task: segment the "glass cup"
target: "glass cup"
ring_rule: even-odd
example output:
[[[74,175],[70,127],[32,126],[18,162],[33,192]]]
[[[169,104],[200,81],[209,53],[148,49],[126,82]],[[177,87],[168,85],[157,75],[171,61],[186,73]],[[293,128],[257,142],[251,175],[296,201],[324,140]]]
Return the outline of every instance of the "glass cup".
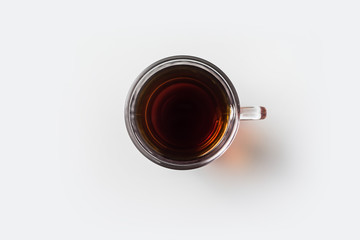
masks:
[[[231,144],[237,132],[241,120],[255,120],[266,119],[266,109],[260,106],[250,107],[240,107],[239,98],[233,85],[227,76],[215,65],[201,58],[190,56],[181,55],[164,58],[152,64],[143,71],[138,77],[131,88],[126,101],[125,110],[125,123],[130,137],[137,149],[146,157],[155,163],[168,168],[181,170],[198,168],[207,164],[221,156]],[[169,136],[178,141],[165,141],[162,135]],[[214,127],[215,130],[203,131],[204,126]],[[156,104],[159,100],[164,101],[163,105]],[[193,143],[197,138],[205,140]],[[192,122],[199,124],[192,126]],[[160,118],[164,120],[157,123]],[[168,105],[171,100],[173,105]],[[164,92],[168,92],[167,96]],[[214,116],[209,113],[214,113]]]

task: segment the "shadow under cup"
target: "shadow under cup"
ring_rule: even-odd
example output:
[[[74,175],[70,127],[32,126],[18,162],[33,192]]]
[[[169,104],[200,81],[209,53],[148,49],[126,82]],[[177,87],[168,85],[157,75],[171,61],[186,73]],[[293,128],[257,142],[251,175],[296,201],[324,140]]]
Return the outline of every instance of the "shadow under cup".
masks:
[[[143,71],[133,85],[129,93],[125,109],[125,117],[127,129],[132,140],[141,153],[154,162],[165,167],[176,169],[191,169],[203,166],[220,156],[229,146],[237,131],[240,117],[240,106],[238,97],[232,84],[228,78],[219,68],[207,61],[199,58],[188,56],[174,56],[156,62]]]

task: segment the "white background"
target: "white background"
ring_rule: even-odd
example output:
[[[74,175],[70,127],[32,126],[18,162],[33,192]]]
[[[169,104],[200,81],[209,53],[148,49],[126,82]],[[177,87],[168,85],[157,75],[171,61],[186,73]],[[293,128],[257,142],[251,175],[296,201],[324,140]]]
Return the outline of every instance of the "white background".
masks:
[[[277,239],[360,239],[359,154],[358,112],[359,66],[359,7],[355,1],[182,1],[0,1],[0,239]],[[220,67],[232,80],[238,92],[242,106],[263,105],[268,108],[268,118],[263,121],[241,124],[240,134],[226,155],[204,168],[187,171],[174,171],[157,166],[143,157],[132,144],[125,129],[123,111],[126,95],[133,81],[144,68],[158,59],[177,54],[187,54],[205,58]]]

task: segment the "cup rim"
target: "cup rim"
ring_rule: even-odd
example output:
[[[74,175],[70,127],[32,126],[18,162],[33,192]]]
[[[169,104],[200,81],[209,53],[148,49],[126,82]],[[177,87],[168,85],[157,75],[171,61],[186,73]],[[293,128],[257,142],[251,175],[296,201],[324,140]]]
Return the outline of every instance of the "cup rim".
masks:
[[[221,69],[208,61],[201,58],[187,55],[175,55],[158,60],[143,70],[135,80],[131,87],[126,99],[125,110],[125,122],[128,133],[132,141],[138,150],[146,157],[153,162],[167,168],[180,170],[193,169],[206,165],[221,156],[231,144],[234,139],[238,129],[240,121],[240,102],[235,88],[230,80]],[[216,146],[204,155],[191,161],[176,161],[159,154],[154,150],[142,138],[137,129],[134,113],[136,98],[142,87],[151,77],[154,74],[161,70],[176,65],[187,65],[199,67],[207,71],[215,77],[223,86],[226,92],[230,102],[230,112],[227,127],[224,134],[219,141]]]

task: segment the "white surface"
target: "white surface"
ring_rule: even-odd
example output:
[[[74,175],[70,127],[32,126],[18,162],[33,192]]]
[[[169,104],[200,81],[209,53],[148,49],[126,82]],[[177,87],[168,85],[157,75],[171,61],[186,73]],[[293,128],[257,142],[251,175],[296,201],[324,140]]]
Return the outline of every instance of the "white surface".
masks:
[[[351,104],[358,103],[357,90],[359,59],[358,7],[354,2],[298,1],[76,1],[8,1],[0,3],[0,205],[0,239],[277,239],[359,239],[359,181],[359,158],[352,149],[358,149],[358,137],[355,119],[360,115]],[[146,159],[135,149],[126,132],[123,116],[124,101],[129,87],[138,74],[151,63],[161,58],[178,54],[188,54],[205,58],[220,67],[232,80],[238,91],[242,105],[265,105],[269,114],[267,120],[248,124],[248,128],[255,129],[257,156],[245,166],[231,169],[221,166],[221,159],[236,158],[237,144],[232,150],[235,154],[226,156],[212,164],[200,169],[189,171],[175,171],[159,167]]]

